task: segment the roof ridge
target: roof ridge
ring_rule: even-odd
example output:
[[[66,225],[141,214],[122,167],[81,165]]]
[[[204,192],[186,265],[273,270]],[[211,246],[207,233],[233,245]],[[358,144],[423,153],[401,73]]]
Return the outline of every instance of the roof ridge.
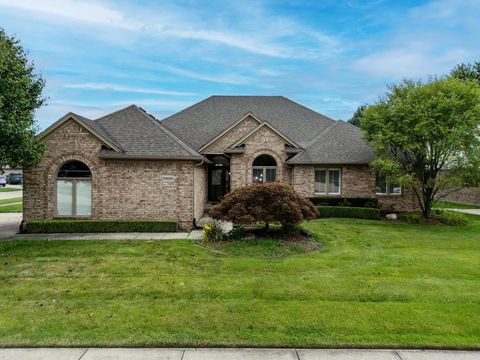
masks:
[[[166,121],[173,117],[174,116],[178,114],[186,111],[195,106],[207,101],[209,99],[215,97],[212,95],[202,100],[187,107],[179,111],[164,118],[160,120],[156,119],[158,121]]]
[[[305,148],[305,150],[311,147],[322,137],[327,133],[338,125],[338,121],[332,120],[336,122],[334,122],[324,129],[318,134],[309,142]]]
[[[318,115],[329,121],[336,122],[337,120],[332,119],[329,117],[303,105],[291,99],[284,96],[279,96],[279,97],[283,98],[292,103]]]
[[[120,143],[116,137],[110,133],[106,127],[101,124],[101,123],[91,119],[87,119],[92,122],[93,122],[103,130],[113,141],[122,151],[123,153],[124,151],[124,150],[120,144]]]
[[[154,116],[147,112],[142,108],[135,105],[133,105],[137,110],[141,111],[142,114],[150,121],[156,126],[160,127],[162,131],[186,150],[191,154],[197,156],[203,157],[202,155],[197,152],[181,140],[176,136],[173,133],[160,123],[160,121],[154,117]]]
[[[105,115],[91,121],[99,122],[98,121],[103,119],[109,116],[116,114],[120,112],[128,109],[133,107],[134,108],[138,106],[134,104],[132,104],[128,106],[115,111]]]

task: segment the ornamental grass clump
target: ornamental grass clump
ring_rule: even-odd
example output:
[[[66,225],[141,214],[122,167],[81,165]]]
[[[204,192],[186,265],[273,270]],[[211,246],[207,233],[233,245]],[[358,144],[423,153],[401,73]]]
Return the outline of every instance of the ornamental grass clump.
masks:
[[[264,224],[267,232],[271,223],[280,223],[285,231],[292,231],[295,225],[307,220],[315,219],[319,215],[318,211],[310,201],[300,195],[287,185],[275,182],[271,183],[257,184],[244,187],[235,190],[226,195],[220,203],[211,208],[210,215],[212,218],[220,220],[231,221],[237,224],[251,225],[260,222]]]

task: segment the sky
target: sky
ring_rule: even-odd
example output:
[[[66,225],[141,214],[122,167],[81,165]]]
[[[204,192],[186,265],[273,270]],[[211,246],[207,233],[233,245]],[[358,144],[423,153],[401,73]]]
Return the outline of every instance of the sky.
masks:
[[[70,111],[91,118],[96,118],[134,103],[161,119],[212,95],[283,95],[334,119],[349,119],[359,105],[373,102],[386,91],[386,86],[404,79],[426,79],[430,76],[442,76],[458,63],[480,61],[480,0],[397,1],[367,0],[291,0],[287,1],[259,0],[178,1],[42,0],[0,0],[0,25],[7,33],[20,39],[36,69],[46,80],[45,94],[48,104],[35,113],[40,129],[44,129]]]

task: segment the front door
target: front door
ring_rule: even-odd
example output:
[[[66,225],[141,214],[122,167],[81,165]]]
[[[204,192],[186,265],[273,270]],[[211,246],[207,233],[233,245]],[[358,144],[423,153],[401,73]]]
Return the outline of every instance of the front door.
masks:
[[[228,191],[229,183],[229,167],[223,166],[215,166],[209,168],[208,189],[208,201],[220,201],[223,197]]]

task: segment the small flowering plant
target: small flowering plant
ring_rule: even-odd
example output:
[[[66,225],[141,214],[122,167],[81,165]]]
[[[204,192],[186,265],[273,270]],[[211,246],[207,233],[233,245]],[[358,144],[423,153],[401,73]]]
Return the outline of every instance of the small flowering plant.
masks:
[[[217,242],[221,241],[225,239],[225,235],[222,228],[218,222],[212,222],[214,223],[207,224],[203,229],[203,240],[207,242]]]

